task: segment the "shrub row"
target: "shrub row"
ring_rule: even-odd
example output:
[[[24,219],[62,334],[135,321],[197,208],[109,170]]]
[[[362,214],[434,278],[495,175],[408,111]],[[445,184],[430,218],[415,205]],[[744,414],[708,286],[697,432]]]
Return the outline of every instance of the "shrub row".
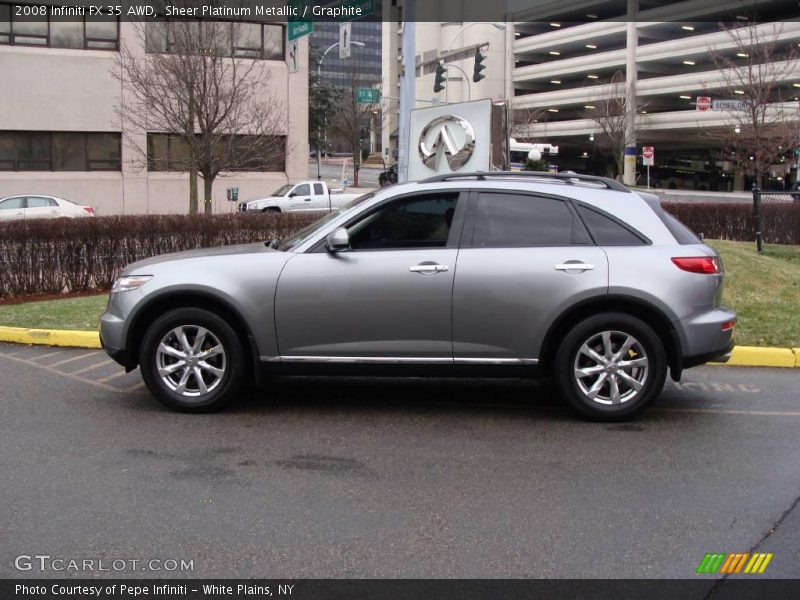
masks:
[[[287,237],[313,221],[318,215],[267,213],[263,214],[199,215],[159,215],[102,217],[70,220],[66,219],[19,221],[0,224],[0,297],[85,291],[95,289],[108,289],[119,271],[129,263],[159,254],[206,247],[259,241]]]
[[[670,203],[664,202],[663,207],[697,233],[702,233],[706,238],[739,241],[751,241],[755,240],[753,209],[752,204],[712,203]],[[770,203],[766,202],[761,205],[762,225],[762,235],[765,243],[778,244],[800,244],[800,203]]]
[[[116,276],[125,265],[154,255],[185,250],[287,237],[316,219],[315,215],[266,213],[249,215],[238,214],[210,216],[190,215],[97,217],[93,219],[24,221],[0,224],[0,297],[85,291],[95,289],[108,289]],[[754,240],[754,223],[751,204],[664,203],[664,207],[696,232],[708,238],[747,241]],[[767,204],[762,205],[762,230],[765,243],[782,244],[800,244],[800,204]]]

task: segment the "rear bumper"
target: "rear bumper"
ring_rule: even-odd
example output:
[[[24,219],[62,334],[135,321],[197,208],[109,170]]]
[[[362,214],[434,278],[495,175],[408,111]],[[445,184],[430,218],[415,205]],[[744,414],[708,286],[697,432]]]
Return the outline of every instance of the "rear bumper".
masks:
[[[684,368],[690,368],[711,362],[722,363],[728,362],[732,354],[735,344],[732,339],[729,344],[724,348],[699,355],[684,357],[682,362]]]
[[[735,328],[722,329],[725,325],[736,321],[736,312],[723,307],[719,307],[676,322],[682,349],[681,363],[683,368],[688,368],[711,362],[727,362],[731,355],[734,345],[733,337]]]

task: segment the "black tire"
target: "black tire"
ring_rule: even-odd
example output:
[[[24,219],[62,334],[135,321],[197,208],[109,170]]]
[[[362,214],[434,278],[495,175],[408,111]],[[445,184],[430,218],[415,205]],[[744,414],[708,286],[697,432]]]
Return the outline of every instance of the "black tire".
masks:
[[[652,328],[640,319],[621,313],[601,313],[581,321],[567,333],[556,354],[553,372],[554,380],[559,393],[574,408],[584,416],[596,421],[621,421],[630,419],[641,412],[657,398],[664,385],[667,369],[667,358],[662,342]],[[608,341],[612,357],[632,338],[636,343],[616,361],[611,360],[607,365],[596,360],[581,350],[584,344],[608,361],[603,332],[608,332]],[[593,400],[591,396],[595,383],[600,386]],[[629,366],[640,362],[642,366]],[[612,387],[616,386],[616,396]]]
[[[387,179],[385,175],[384,174],[380,174],[379,177],[379,183],[380,187],[385,187],[387,184]]]
[[[144,381],[150,391],[162,404],[177,411],[198,413],[219,410],[235,398],[245,379],[245,354],[238,336],[230,324],[224,319],[207,310],[196,308],[177,308],[169,311],[159,317],[148,327],[141,345],[139,355],[140,367]],[[180,385],[173,390],[170,385],[179,384],[177,372],[185,373],[186,369],[176,369],[168,383],[159,372],[159,362],[174,360],[167,368],[174,366],[182,360],[160,350],[161,343],[168,335],[177,342],[179,338],[173,333],[179,328],[185,328],[185,338],[189,344],[196,343],[200,333],[199,328],[207,329],[198,351],[207,353],[218,346],[222,346],[222,354],[217,354],[202,360],[197,356],[191,357],[193,367],[184,386],[184,393],[179,393]],[[178,352],[186,353],[179,343],[168,343]],[[221,376],[210,372],[211,368],[224,372]],[[209,386],[204,394],[201,386]],[[198,382],[198,370],[203,383]]]
[[[279,213],[281,212],[280,208],[276,207],[267,207],[269,208],[265,208],[260,212],[267,213]]]

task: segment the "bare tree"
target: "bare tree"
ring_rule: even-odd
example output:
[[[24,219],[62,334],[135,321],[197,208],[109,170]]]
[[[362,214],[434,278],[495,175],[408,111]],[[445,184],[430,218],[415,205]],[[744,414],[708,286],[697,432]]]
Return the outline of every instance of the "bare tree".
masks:
[[[353,151],[354,186],[358,185],[361,160],[361,149],[364,141],[368,138],[370,130],[377,127],[377,119],[380,114],[380,101],[358,102],[358,88],[372,88],[373,81],[353,68],[350,74],[350,84],[348,88],[343,88],[336,102],[336,108],[335,115],[330,127],[330,133],[337,138],[348,148]]]
[[[782,39],[784,25],[780,23],[751,23],[722,27],[729,35],[733,48],[725,52],[714,48],[710,55],[723,81],[721,92],[730,99],[738,101],[727,114],[725,128],[709,133],[721,142],[724,157],[755,178],[757,186],[761,187],[764,175],[798,139],[798,124],[800,115],[797,103],[794,99],[787,82],[796,78],[797,70],[800,66],[798,48],[794,42]]]
[[[523,108],[510,110],[510,117],[508,120],[508,137],[513,137],[519,141],[530,142],[534,141],[532,134],[533,126],[545,116],[545,112],[540,109],[533,109]]]
[[[263,63],[254,57],[236,55],[234,49],[243,45],[240,41],[253,35],[247,28],[261,25],[227,22],[191,21],[161,21],[135,24],[139,35],[134,47],[123,44],[118,57],[115,72],[123,87],[123,100],[117,108],[117,115],[125,127],[147,134],[132,139],[147,139],[146,143],[134,142],[131,148],[138,164],[149,169],[186,171],[202,175],[204,187],[204,212],[212,213],[212,189],[214,180],[222,174],[263,170],[280,163],[285,153],[285,108],[277,100],[270,86],[269,73]],[[196,211],[196,203],[190,197],[190,211]],[[147,48],[147,55],[141,53],[141,48]]]
[[[624,170],[624,152],[626,147],[634,142],[629,140],[626,132],[628,121],[628,106],[625,77],[624,73],[617,71],[613,75],[609,83],[611,90],[600,99],[593,101],[594,109],[588,109],[584,114],[586,118],[594,121],[602,132],[596,137],[595,142],[598,148],[610,152],[613,156],[616,167],[616,176],[621,177]],[[637,113],[644,106],[637,106]],[[635,126],[629,130],[635,132]]]

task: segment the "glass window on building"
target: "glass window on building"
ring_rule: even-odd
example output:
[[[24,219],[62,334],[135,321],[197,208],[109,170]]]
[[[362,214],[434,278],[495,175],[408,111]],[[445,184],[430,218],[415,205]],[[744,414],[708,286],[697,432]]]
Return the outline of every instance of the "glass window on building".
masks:
[[[0,44],[8,44],[11,40],[11,19],[10,5],[4,5],[0,4]]]
[[[118,48],[118,21],[109,19],[89,18],[87,17],[85,23],[86,49],[102,49],[113,50]]]
[[[82,133],[54,133],[52,141],[53,159],[53,170],[59,171],[63,170],[68,171],[83,171],[87,170],[86,157],[86,135]]]
[[[50,23],[50,44],[52,47],[65,48],[73,48],[80,49],[84,48],[84,25],[83,21],[68,20],[61,18],[53,18]]]
[[[46,16],[29,16],[22,20],[14,20],[13,25],[13,40],[15,44],[24,45],[33,45],[48,46],[48,22]]]
[[[264,59],[271,60],[284,60],[285,56],[284,43],[285,33],[283,25],[266,24],[263,26],[264,30]]]
[[[237,57],[254,58],[260,58],[262,53],[262,25],[251,23],[240,23],[235,26],[233,55]]]
[[[15,135],[17,162],[17,166],[18,170],[50,170],[51,158],[50,137],[50,133],[32,132],[21,132]]]
[[[120,170],[121,164],[120,138],[118,134],[93,133],[87,135],[86,151],[88,170]]]

